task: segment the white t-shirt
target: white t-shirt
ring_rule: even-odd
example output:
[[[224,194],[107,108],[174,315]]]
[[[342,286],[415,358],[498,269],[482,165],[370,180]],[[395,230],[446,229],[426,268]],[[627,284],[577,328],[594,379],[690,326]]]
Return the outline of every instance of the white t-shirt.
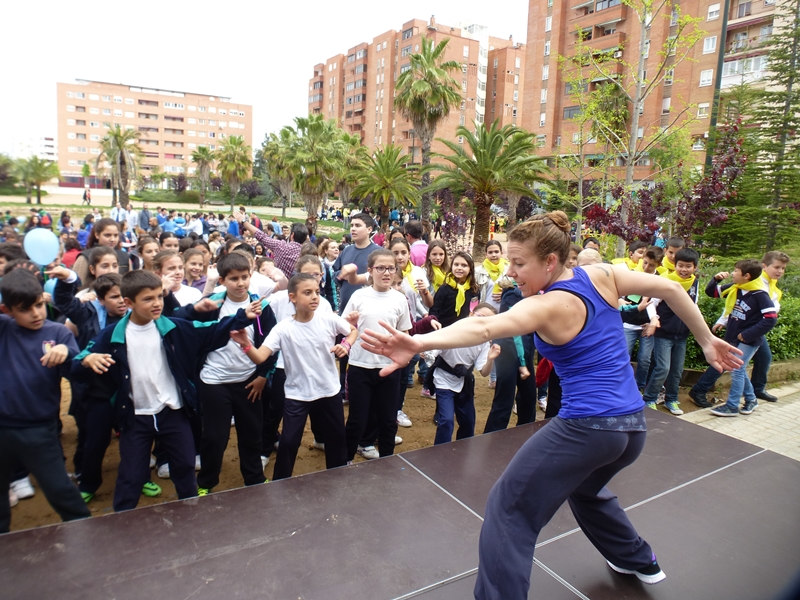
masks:
[[[365,287],[355,291],[342,313],[346,315],[354,311],[359,313],[358,324],[357,328],[361,334],[366,328],[379,332],[386,331],[379,325],[378,320],[383,320],[396,329],[402,331],[409,331],[412,325],[407,301],[403,294],[393,289],[383,292],[378,292],[372,287]],[[350,365],[371,369],[381,368],[392,363],[387,357],[370,352],[362,347],[360,343],[355,343],[351,349],[349,361]]]
[[[159,332],[156,327],[155,322],[151,321],[146,325],[140,326],[128,321],[125,333],[129,366],[130,368],[131,397],[136,415],[153,415],[158,413],[166,406],[172,409],[182,408],[182,401],[174,378],[169,368],[167,355]]]
[[[296,307],[289,299],[287,290],[282,290],[274,293],[270,297],[270,306],[274,313],[277,321],[279,323],[287,319],[291,319],[296,313]],[[320,302],[316,313],[333,314],[331,306],[324,298],[320,298]],[[276,368],[285,369],[283,357],[283,353],[279,353],[276,363]]]
[[[407,278],[403,277],[402,288],[409,305],[414,312],[414,321],[418,320],[427,316],[428,310],[422,301],[422,295],[416,291],[416,287],[411,285]],[[430,285],[424,269],[413,265],[411,275],[412,281],[422,280],[427,290]]]
[[[192,304],[199,302],[202,298],[202,292],[195,288],[182,284],[181,287],[177,292],[173,292],[173,294],[181,306]]]
[[[476,346],[463,348],[451,349],[442,351],[440,355],[450,366],[454,367],[461,365],[468,367],[474,364],[475,369],[479,370],[483,368],[487,361],[490,344],[487,342]],[[434,370],[434,383],[436,388],[448,389],[457,392],[461,392],[464,384],[464,378],[456,376],[441,369]]]
[[[275,281],[257,272],[252,272],[250,280],[250,284],[248,290],[250,294],[256,295],[260,298],[268,298],[273,292],[277,285]],[[214,293],[220,293],[225,291],[225,285],[219,285],[214,289]]]
[[[264,345],[274,352],[280,351],[284,358],[286,374],[285,393],[286,398],[301,401],[310,401],[333,396],[340,391],[339,375],[335,356],[330,350],[335,344],[337,334],[348,335],[352,327],[341,317],[332,313],[323,313],[316,311],[311,321],[304,323],[299,323],[293,318],[283,320],[275,326],[265,340]]]
[[[256,366],[242,351],[238,343],[230,339],[227,345],[208,354],[200,374],[200,378],[204,383],[212,385],[226,383],[236,383],[245,381],[256,371]],[[236,314],[239,308],[247,308],[252,302],[248,299],[242,302],[235,302],[227,297],[220,308],[219,319]],[[252,345],[254,338],[254,325],[244,328]]]

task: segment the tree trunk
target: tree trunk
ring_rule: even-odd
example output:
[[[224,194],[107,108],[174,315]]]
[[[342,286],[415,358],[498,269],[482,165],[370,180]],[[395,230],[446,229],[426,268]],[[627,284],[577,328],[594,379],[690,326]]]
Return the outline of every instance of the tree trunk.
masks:
[[[126,162],[125,163],[123,159],[120,164],[120,174],[119,197],[120,204],[124,208],[128,205],[128,170]]]
[[[237,181],[230,181],[229,184],[231,195],[230,202],[231,200],[230,209],[232,215],[235,209],[235,198],[238,192],[239,185]]]
[[[420,134],[422,154],[421,162],[423,169],[432,161],[430,156],[432,136],[424,135]],[[432,201],[430,192],[423,192],[421,199],[421,213],[418,217],[422,220],[430,220]],[[430,173],[424,170],[421,177],[421,186],[423,190],[430,185]]]
[[[485,256],[485,246],[489,239],[491,208],[490,208],[493,203],[493,198],[485,196],[476,196],[475,201],[475,225],[472,249],[472,255],[476,264],[481,263]]]
[[[513,192],[508,194],[508,201],[509,211],[507,229],[508,230],[516,224],[517,220],[517,210],[521,195],[517,193]]]
[[[41,187],[38,183],[36,187],[37,205],[40,205],[41,203]]]
[[[26,203],[28,204],[32,204],[32,191],[31,186],[26,184]]]
[[[388,202],[381,202],[380,207],[380,218],[381,224],[389,223],[389,215],[390,209]]]

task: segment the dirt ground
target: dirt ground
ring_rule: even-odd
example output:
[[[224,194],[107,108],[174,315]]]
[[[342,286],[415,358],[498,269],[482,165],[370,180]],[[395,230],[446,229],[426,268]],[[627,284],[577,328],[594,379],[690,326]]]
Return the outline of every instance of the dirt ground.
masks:
[[[414,424],[410,428],[398,427],[398,435],[403,438],[403,443],[395,448],[395,452],[400,453],[433,445],[436,428],[432,421],[435,410],[435,401],[420,396],[421,386],[415,381],[414,387],[407,390],[404,410]],[[36,493],[34,497],[21,501],[12,511],[11,531],[16,531],[60,522],[59,518],[49,505],[32,477]],[[112,512],[113,491],[119,459],[117,438],[113,438],[103,464],[103,483],[89,506],[93,515],[103,515]],[[325,469],[324,453],[313,448],[310,427],[307,422],[302,444],[297,457],[294,474],[301,475]],[[221,491],[243,486],[238,466],[237,442],[235,428],[231,428],[231,438],[225,454],[219,486],[213,491]],[[72,472],[72,457],[76,446],[77,432],[74,421],[67,413],[70,394],[69,386],[65,380],[62,385],[61,417],[63,425],[62,444],[67,458],[67,470]],[[476,432],[482,432],[491,406],[493,391],[488,386],[488,380],[477,374],[476,379],[476,390],[475,399],[477,419]],[[152,479],[163,489],[162,496],[154,498],[140,497],[139,507],[157,504],[178,499],[171,480],[160,479],[153,468]],[[681,406],[685,412],[697,410],[682,388],[681,395]],[[265,470],[265,476],[271,480],[275,454],[274,452]],[[544,419],[543,411],[537,410],[536,420]],[[516,425],[516,416],[512,415],[511,426]],[[355,461],[365,460],[357,455]],[[659,410],[667,412],[661,404]]]

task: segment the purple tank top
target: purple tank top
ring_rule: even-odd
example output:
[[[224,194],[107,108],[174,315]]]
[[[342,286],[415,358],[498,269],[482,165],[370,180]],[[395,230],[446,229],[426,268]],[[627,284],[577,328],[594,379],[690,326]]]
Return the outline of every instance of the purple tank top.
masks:
[[[559,417],[566,419],[593,417],[606,417],[626,415],[641,411],[644,407],[642,397],[637,388],[628,353],[619,310],[609,304],[597,291],[584,269],[575,267],[573,279],[555,282],[545,293],[558,290],[571,293],[581,299],[587,310],[586,321],[580,333],[565,345],[550,345],[535,334],[535,345],[540,354],[552,362],[562,384],[563,396]]]

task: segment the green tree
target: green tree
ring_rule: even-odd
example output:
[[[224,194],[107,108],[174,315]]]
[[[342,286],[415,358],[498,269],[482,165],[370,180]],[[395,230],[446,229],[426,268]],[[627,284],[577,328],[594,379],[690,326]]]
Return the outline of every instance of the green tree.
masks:
[[[29,175],[31,184],[36,188],[37,204],[41,204],[41,186],[53,179],[60,178],[60,172],[56,163],[52,161],[40,159],[36,155],[27,160],[30,162],[30,170]]]
[[[33,176],[33,170],[32,165],[29,159],[18,159],[14,161],[12,170],[13,176],[26,188],[26,203],[31,204],[32,202]]]
[[[430,221],[431,209],[431,195],[426,190],[430,183],[430,173],[423,168],[431,163],[431,146],[438,126],[449,114],[451,109],[460,105],[462,99],[460,83],[450,74],[461,70],[461,64],[456,61],[445,61],[444,56],[449,37],[434,45],[434,39],[425,37],[421,42],[421,49],[419,53],[410,55],[410,69],[400,74],[396,83],[396,93],[394,104],[404,117],[410,121],[421,142],[422,158],[422,184],[421,219]]]
[[[476,261],[483,260],[484,246],[489,238],[490,209],[501,193],[518,193],[523,196],[532,194],[531,184],[544,181],[547,170],[543,158],[536,156],[534,136],[512,125],[501,127],[496,120],[488,128],[481,123],[475,133],[463,126],[458,127],[455,135],[464,137],[464,145],[438,138],[452,153],[447,155],[433,154],[443,160],[445,164],[431,164],[428,169],[440,172],[426,191],[434,191],[448,188],[455,193],[462,193],[473,196],[476,212],[473,251]]]
[[[91,176],[91,168],[89,164],[85,163],[82,168],[81,174],[84,180],[84,185],[88,185],[89,183],[88,181]]]
[[[230,136],[225,138],[216,154],[219,174],[228,185],[230,189],[231,212],[234,212],[235,200],[241,184],[249,175],[252,167],[252,148],[246,144],[242,136]]]
[[[115,124],[107,130],[101,142],[101,152],[98,156],[95,163],[96,170],[100,170],[103,162],[109,162],[111,171],[112,189],[119,191],[119,201],[124,208],[128,203],[128,191],[129,181],[136,178],[140,151],[137,143],[141,136],[140,131],[133,129],[123,129],[119,124]],[[112,206],[114,206],[117,200],[116,191],[112,194]]]
[[[282,198],[282,217],[286,217],[286,206],[288,200],[291,205],[291,197],[293,189],[295,174],[294,166],[290,159],[290,150],[296,142],[296,133],[292,127],[285,127],[276,135],[267,135],[262,145],[262,155],[271,184]]]
[[[205,204],[206,195],[211,171],[216,158],[213,151],[207,146],[201,146],[192,152],[191,157],[192,162],[196,164],[196,176],[200,186],[200,198],[199,200],[201,210]]]
[[[368,155],[367,149],[362,145],[360,136],[342,132],[341,139],[344,147],[344,151],[339,160],[336,175],[336,189],[343,207],[349,204],[353,188],[358,185],[364,175],[364,165]]]
[[[419,180],[416,173],[417,169],[408,165],[412,155],[403,155],[401,147],[391,144],[376,151],[372,156],[368,156],[363,162],[361,179],[352,192],[353,196],[357,198],[366,198],[370,195],[374,205],[379,209],[382,223],[389,223],[389,209],[392,201],[402,205],[417,205],[420,199]]]

